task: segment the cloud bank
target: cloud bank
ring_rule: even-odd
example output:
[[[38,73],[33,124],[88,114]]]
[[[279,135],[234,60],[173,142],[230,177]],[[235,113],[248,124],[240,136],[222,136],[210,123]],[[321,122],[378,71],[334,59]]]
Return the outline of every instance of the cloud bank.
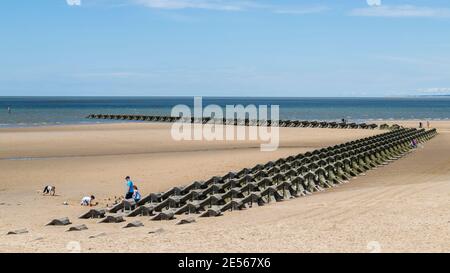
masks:
[[[81,0],[66,0],[66,3],[70,6],[81,6],[82,2],[81,4]]]
[[[198,9],[219,10],[230,11],[241,10],[245,7],[245,3],[238,2],[234,3],[232,1],[212,0],[159,0],[134,0],[135,3],[141,5],[151,8],[158,9],[167,9],[171,10],[184,9]]]
[[[418,89],[419,92],[425,94],[433,95],[437,95],[450,94],[450,88],[444,87],[440,87],[442,88],[430,88]]]
[[[263,10],[281,14],[304,14],[319,13],[328,10],[328,8],[324,6],[292,6],[280,4],[265,4],[260,1],[242,0],[237,0],[233,1],[227,0],[132,0],[135,4],[144,6],[149,8],[156,9],[176,10],[189,9],[211,10],[222,11],[233,11],[256,10]]]
[[[377,6],[364,8],[360,8],[352,10],[350,14],[354,16],[373,17],[383,17],[400,18],[411,17],[434,18],[450,18],[450,9],[446,8],[420,7],[411,5],[390,6],[384,5],[380,5],[382,6]]]

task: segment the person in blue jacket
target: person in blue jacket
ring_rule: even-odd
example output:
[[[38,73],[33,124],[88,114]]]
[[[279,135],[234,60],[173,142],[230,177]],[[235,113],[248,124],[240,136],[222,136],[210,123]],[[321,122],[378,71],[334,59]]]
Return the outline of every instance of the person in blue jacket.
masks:
[[[141,199],[141,195],[136,185],[132,186],[134,187],[133,199],[134,199],[137,204]]]
[[[125,179],[126,181],[126,185],[127,191],[125,195],[125,199],[132,199],[133,197],[134,189],[134,185],[130,177],[128,175]]]

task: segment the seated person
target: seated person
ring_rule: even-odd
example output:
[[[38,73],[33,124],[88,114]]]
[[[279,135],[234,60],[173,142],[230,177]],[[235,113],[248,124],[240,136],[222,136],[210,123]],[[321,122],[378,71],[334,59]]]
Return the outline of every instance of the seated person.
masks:
[[[96,202],[94,205],[93,200],[95,200],[95,196],[93,195],[89,196],[86,196],[82,198],[81,202],[81,206],[93,206],[98,204]]]
[[[43,191],[43,195],[47,195],[48,194],[54,196],[56,192],[56,187],[54,186],[49,185],[45,186]]]

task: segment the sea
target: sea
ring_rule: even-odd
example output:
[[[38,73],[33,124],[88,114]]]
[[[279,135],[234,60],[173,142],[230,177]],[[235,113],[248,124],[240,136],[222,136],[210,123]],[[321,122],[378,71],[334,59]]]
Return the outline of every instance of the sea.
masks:
[[[202,97],[203,106],[214,104],[224,108],[228,105],[241,105],[245,106],[252,105],[278,105],[280,110],[280,119],[330,121],[337,121],[344,119],[353,122],[367,122],[381,120],[404,120],[411,119],[434,120],[450,120],[450,97],[441,96],[436,97],[374,98],[320,98],[232,97]],[[119,122],[107,120],[94,120],[85,118],[90,114],[129,114],[152,115],[170,115],[172,108],[177,105],[182,104],[192,108],[194,103],[194,97],[0,97],[0,127],[23,127],[77,124],[104,123]]]

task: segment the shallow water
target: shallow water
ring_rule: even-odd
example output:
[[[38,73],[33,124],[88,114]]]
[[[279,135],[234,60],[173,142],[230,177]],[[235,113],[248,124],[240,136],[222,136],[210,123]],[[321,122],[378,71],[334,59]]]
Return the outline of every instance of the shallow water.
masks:
[[[235,97],[219,98],[204,97],[203,106],[214,104],[224,107],[228,105],[280,105],[280,119],[317,120],[335,121],[344,118],[350,121],[361,122],[376,120],[428,119],[433,120],[446,120],[450,118],[450,97],[391,98],[247,98]],[[172,107],[179,104],[183,104],[193,107],[193,97],[0,97],[0,127],[18,127],[71,124],[100,123],[109,123],[115,121],[101,120],[90,120],[85,117],[91,113],[122,114],[170,115]],[[11,106],[11,114],[6,110]]]

